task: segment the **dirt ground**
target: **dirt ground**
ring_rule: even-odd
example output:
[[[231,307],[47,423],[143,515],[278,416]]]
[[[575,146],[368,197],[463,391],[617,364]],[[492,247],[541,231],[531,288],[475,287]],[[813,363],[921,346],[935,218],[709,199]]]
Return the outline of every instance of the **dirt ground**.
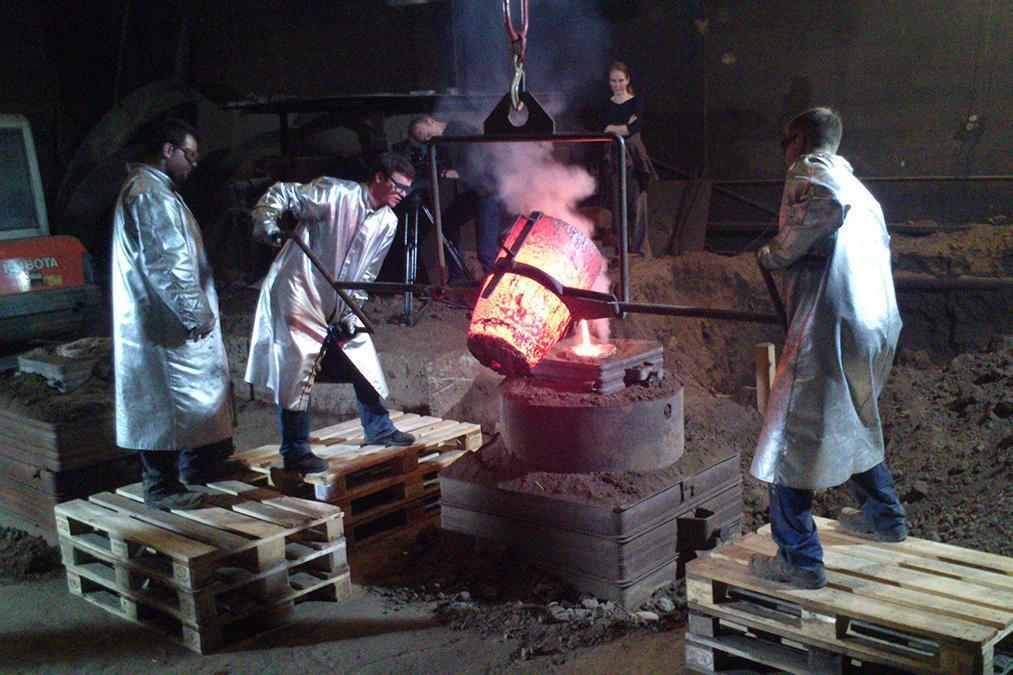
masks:
[[[38,543],[11,530],[0,531],[0,564],[19,570],[0,584],[0,669],[21,671],[200,672],[290,671],[296,658],[302,671],[573,672],[677,672],[682,668],[684,592],[675,579],[633,613],[576,592],[510,556],[510,551],[433,527],[387,539],[351,558],[355,596],[343,604],[307,603],[297,612],[295,621],[255,641],[206,658],[193,655],[67,595],[58,569],[39,575],[52,561]],[[880,402],[888,455],[913,535],[1013,556],[1013,507],[1007,494],[1013,467],[1013,341],[1008,290],[898,291],[905,327],[897,360]],[[747,474],[761,419],[754,407],[753,345],[782,339],[778,328],[725,322],[634,315],[612,327],[616,336],[658,340],[665,348],[665,371],[677,373],[686,385],[686,448],[737,449],[743,458],[745,527],[752,529],[766,521],[766,487]],[[725,258],[698,252],[678,258],[633,261],[633,301],[770,311],[752,255]],[[1013,248],[1006,228],[978,224],[962,232],[918,237],[893,237],[897,272],[1001,277],[1013,266]],[[389,353],[460,348],[467,317],[461,310],[432,305],[414,329],[395,326],[400,299],[372,301],[368,309],[382,322],[378,344]],[[276,440],[274,410],[260,402],[241,403],[237,446],[244,448]],[[254,299],[248,292],[227,299],[230,359],[242,362],[242,337]],[[818,493],[815,513],[830,516],[851,500],[843,488]],[[319,413],[313,422],[321,427],[337,419]],[[44,561],[23,566],[17,551],[30,558]]]

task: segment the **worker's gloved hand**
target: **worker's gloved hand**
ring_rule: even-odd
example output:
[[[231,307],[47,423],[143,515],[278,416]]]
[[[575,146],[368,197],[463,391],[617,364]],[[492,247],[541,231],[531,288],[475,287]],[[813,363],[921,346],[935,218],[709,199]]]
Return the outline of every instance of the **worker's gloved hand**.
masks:
[[[769,245],[763,245],[757,253],[757,260],[762,267],[766,269],[772,269],[771,262],[771,253]]]
[[[282,246],[284,242],[285,238],[284,234],[279,228],[267,234],[270,245],[277,248]]]
[[[254,227],[254,239],[259,243],[276,248],[281,247],[285,239],[285,233],[275,225],[269,224],[259,224]]]
[[[358,327],[356,323],[356,318],[352,313],[340,319],[335,327],[335,335],[339,342],[345,342],[354,338],[358,331]]]

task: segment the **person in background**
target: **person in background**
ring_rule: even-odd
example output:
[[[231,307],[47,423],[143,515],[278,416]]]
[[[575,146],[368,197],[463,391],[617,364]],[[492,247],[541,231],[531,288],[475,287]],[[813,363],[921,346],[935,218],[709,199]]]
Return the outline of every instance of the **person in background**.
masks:
[[[646,256],[647,211],[646,202],[646,193],[648,182],[657,176],[641,136],[644,123],[644,102],[642,97],[634,95],[628,67],[620,60],[611,65],[609,72],[609,84],[613,94],[602,106],[599,113],[601,127],[605,133],[614,132],[624,137],[627,151],[626,163],[627,173],[628,252],[635,255]],[[620,218],[618,214],[619,204],[613,204],[615,185],[618,175],[613,156],[609,152],[605,158],[602,184],[605,203],[612,205],[614,230],[618,238]]]
[[[181,120],[169,119],[149,138],[143,163],[132,164],[115,206],[113,225],[111,294],[112,292],[117,445],[141,452],[144,503],[159,509],[193,509],[202,506],[203,494],[188,490],[186,486],[228,478],[239,469],[238,461],[230,460],[235,423],[228,365],[221,332],[217,296],[198,224],[176,189],[198,164],[198,142],[194,128]]]
[[[782,200],[778,235],[758,252],[760,265],[784,272],[789,325],[782,356],[772,386],[751,473],[769,485],[771,533],[778,548],[777,556],[754,555],[749,568],[758,576],[804,588],[819,588],[826,583],[822,551],[811,512],[812,491],[846,483],[861,507],[861,512],[843,512],[837,520],[846,530],[884,542],[898,542],[907,538],[906,522],[885,457],[883,437],[877,401],[888,376],[902,324],[895,299],[888,235],[880,205],[852,172],[850,164],[837,153],[842,134],[841,118],[830,108],[813,108],[798,115],[789,125],[782,147],[788,169]]]
[[[281,248],[261,286],[245,379],[252,384],[264,386],[273,392],[278,411],[282,443],[280,449],[285,469],[305,474],[326,471],[327,463],[312,453],[309,442],[311,427],[310,393],[319,373],[322,381],[353,383],[366,444],[410,446],[416,438],[395,428],[382,401],[389,391],[369,334],[360,332],[356,317],[297,245],[285,241],[277,220],[286,212],[299,220],[291,236],[301,238],[327,266],[331,276],[340,281],[373,282],[396,234],[397,219],[392,210],[411,190],[415,171],[409,160],[398,153],[385,153],[379,158],[370,181],[364,184],[322,176],[306,184],[278,183],[267,190],[254,209],[254,239]],[[365,291],[349,291],[349,296],[361,305],[367,298]]]
[[[477,260],[484,276],[490,272],[499,253],[499,240],[505,216],[505,206],[496,193],[495,179],[487,171],[478,171],[473,168],[464,146],[450,144],[441,147],[438,154],[440,178],[460,179],[463,188],[445,210],[443,217],[444,233],[448,243],[459,252],[461,248],[461,231],[464,224],[470,220],[474,221]],[[410,127],[410,136],[416,143],[427,149],[424,144],[435,136],[450,136],[481,135],[479,130],[456,120],[442,121],[428,115],[413,121]],[[464,282],[470,280],[470,274],[451,255],[448,259],[449,284]],[[471,149],[471,158],[475,159],[475,153],[485,152],[482,148]]]

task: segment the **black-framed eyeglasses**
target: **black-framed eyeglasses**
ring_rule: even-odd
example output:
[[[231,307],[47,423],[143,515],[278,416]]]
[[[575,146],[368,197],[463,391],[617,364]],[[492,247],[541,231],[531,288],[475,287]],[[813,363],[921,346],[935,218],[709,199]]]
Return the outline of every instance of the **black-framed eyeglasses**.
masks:
[[[199,156],[196,151],[192,151],[188,149],[178,145],[172,144],[174,148],[178,149],[183,155],[187,162],[192,166],[196,166],[199,161]]]
[[[391,184],[394,191],[404,197],[408,195],[411,192],[412,188],[411,184],[404,184],[399,182],[390,176],[386,176],[386,178]]]
[[[794,134],[781,139],[780,144],[782,151],[786,151],[789,146],[795,141],[799,134]]]

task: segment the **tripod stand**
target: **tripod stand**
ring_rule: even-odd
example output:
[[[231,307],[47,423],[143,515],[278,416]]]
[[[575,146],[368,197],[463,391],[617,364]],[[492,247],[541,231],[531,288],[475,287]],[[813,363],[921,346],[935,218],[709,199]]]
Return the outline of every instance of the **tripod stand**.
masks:
[[[423,190],[416,190],[409,194],[406,200],[409,204],[403,215],[404,226],[403,233],[403,243],[405,247],[405,263],[404,276],[406,284],[415,284],[417,279],[418,265],[419,229],[421,218],[425,217],[429,222],[430,226],[434,226],[434,218],[432,213],[425,204],[423,197]],[[417,314],[422,312],[430,301],[426,300],[413,317],[414,294],[408,290],[404,295],[404,307],[401,321],[410,326],[415,325]],[[447,253],[462,270],[470,277],[467,266],[459,249],[443,235],[441,242]]]

